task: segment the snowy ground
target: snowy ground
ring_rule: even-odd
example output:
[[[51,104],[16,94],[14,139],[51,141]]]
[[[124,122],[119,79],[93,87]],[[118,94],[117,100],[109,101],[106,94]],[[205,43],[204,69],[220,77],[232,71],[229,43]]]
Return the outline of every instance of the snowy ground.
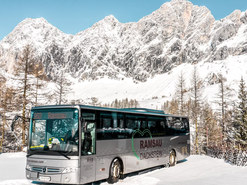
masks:
[[[206,156],[190,156],[185,160],[179,163],[175,167],[169,168],[163,168],[151,171],[140,175],[136,174],[127,177],[123,180],[115,184],[117,185],[181,185],[242,185],[246,184],[247,180],[247,167],[241,167],[233,166],[227,163],[220,159],[216,159]],[[10,153],[6,154],[0,154],[0,185],[30,185],[34,183],[25,179],[25,161],[26,163],[25,153]],[[103,185],[108,185],[107,181],[100,184]]]

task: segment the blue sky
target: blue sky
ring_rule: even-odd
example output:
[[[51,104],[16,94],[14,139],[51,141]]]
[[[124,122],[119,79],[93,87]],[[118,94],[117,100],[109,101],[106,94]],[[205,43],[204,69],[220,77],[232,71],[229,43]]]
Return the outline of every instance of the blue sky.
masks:
[[[136,22],[143,17],[150,14],[157,9],[168,0],[0,0],[0,41],[14,29],[17,24],[26,18],[36,18],[43,17],[50,23],[65,33],[70,34],[75,34],[92,26],[96,22],[108,15],[113,15],[121,22]],[[246,0],[190,0],[194,5],[205,6],[211,11],[216,20],[223,18],[231,13],[237,8],[244,12],[247,8],[247,4]]]

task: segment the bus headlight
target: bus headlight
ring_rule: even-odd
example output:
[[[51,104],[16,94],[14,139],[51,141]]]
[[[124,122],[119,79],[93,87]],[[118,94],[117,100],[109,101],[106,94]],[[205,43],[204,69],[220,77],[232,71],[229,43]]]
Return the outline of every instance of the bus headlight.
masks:
[[[27,163],[26,167],[26,171],[27,170],[31,171],[31,168]]]
[[[63,171],[62,173],[68,173],[75,172],[77,169],[78,168],[66,167]]]

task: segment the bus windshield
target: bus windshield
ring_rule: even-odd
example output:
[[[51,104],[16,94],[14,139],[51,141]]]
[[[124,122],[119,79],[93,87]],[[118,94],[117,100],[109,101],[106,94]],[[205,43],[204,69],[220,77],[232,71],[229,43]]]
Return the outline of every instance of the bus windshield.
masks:
[[[29,154],[32,154],[32,151],[35,151],[36,154],[40,151],[47,151],[46,154],[49,153],[53,154],[56,152],[61,154],[62,152],[71,154],[78,155],[79,138],[78,129],[79,124],[78,123],[78,109],[45,109],[43,110],[35,110],[31,112],[30,136],[29,145]],[[53,150],[54,152],[48,152]]]

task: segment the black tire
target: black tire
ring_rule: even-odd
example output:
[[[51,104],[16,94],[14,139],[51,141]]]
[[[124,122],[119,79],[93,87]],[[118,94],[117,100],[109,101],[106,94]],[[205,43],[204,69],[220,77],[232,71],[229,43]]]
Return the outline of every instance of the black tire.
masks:
[[[120,177],[121,177],[122,169],[122,167],[120,161],[118,159],[114,159],[112,163],[111,164],[109,171],[109,178],[107,180],[108,183],[111,184],[118,182]]]
[[[176,162],[176,155],[173,149],[170,153],[169,160],[169,161],[170,166],[175,166]]]

